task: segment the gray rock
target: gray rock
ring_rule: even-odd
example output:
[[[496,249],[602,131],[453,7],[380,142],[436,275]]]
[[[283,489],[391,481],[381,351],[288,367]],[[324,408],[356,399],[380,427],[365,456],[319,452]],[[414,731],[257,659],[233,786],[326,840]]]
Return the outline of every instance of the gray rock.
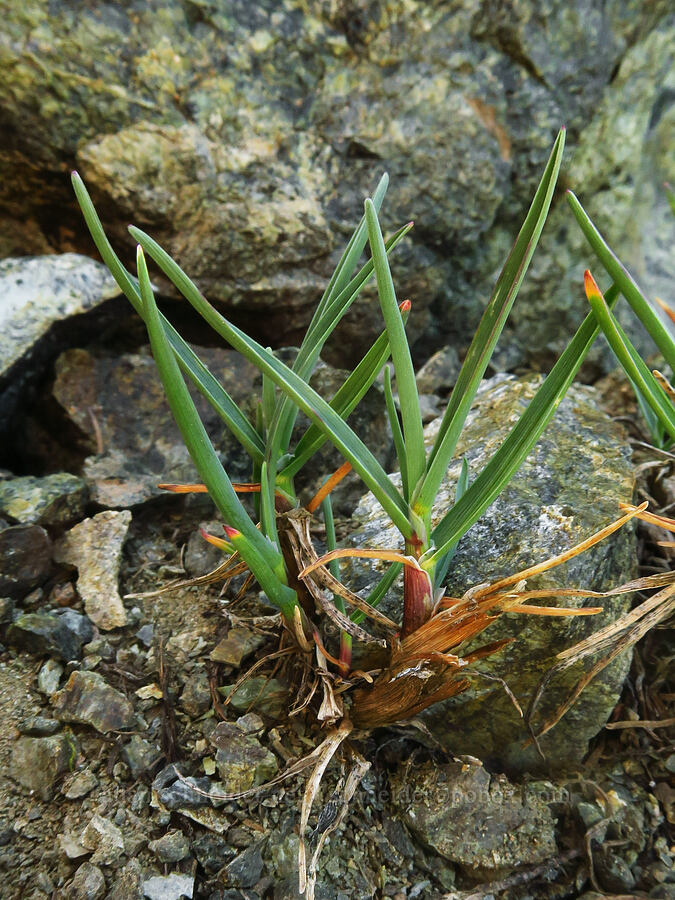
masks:
[[[210,653],[210,659],[215,662],[238,668],[248,656],[265,644],[266,638],[243,625],[233,625],[224,637]]]
[[[5,624],[11,621],[13,617],[15,609],[15,600],[9,597],[0,597],[0,624]]]
[[[165,876],[154,876],[142,882],[143,896],[153,900],[180,900],[184,898],[192,899],[194,887],[194,876],[175,874]]]
[[[235,852],[229,842],[218,834],[203,833],[197,836],[192,842],[192,850],[197,859],[206,872],[210,874],[218,873],[233,856]]]
[[[142,900],[143,896],[142,886],[143,876],[141,865],[138,859],[132,859],[122,867],[116,870],[114,882],[107,896],[106,900]]]
[[[588,157],[573,184],[615,208],[606,218],[634,262],[655,260],[659,279],[673,274],[665,252],[673,232],[661,231],[663,202],[654,189],[669,175],[667,96],[670,86],[671,5],[665,0],[646,5],[623,0],[610,5],[584,0],[507,3],[486,11],[472,0],[437,6],[314,4],[301,10],[288,2],[256,7],[256,15],[206,6],[195,28],[192,10],[174,0],[168,5],[158,60],[148,63],[147,49],[155,37],[153,10],[82,11],[77,30],[68,14],[53,16],[36,0],[7,15],[7,83],[0,110],[14,137],[3,156],[1,244],[9,252],[47,252],[73,243],[89,248],[66,180],[53,177],[61,160],[74,158],[103,209],[117,248],[132,262],[133,251],[123,228],[135,218],[170,251],[210,297],[251,320],[264,338],[275,342],[297,336],[334,265],[346,232],[362,212],[362,199],[383,169],[396,174],[383,216],[387,228],[415,216],[414,234],[396,255],[395,274],[402,295],[414,298],[411,334],[437,346],[444,334],[464,343],[516,233],[557,127],[568,124],[572,172],[578,157]],[[558,311],[561,298],[580,315],[585,304],[580,290],[571,296],[567,249],[575,243],[571,218],[566,214],[568,233],[549,243],[528,296],[539,301],[519,306],[519,332],[528,353],[568,333],[570,315],[540,316],[541,304]],[[380,327],[376,302],[358,302],[346,317],[336,355],[361,351]],[[29,64],[32,34],[44,35],[50,51],[39,68]],[[560,268],[552,251],[559,239],[564,266],[559,289],[540,291],[540,276],[551,287]],[[60,209],[67,226],[60,235],[52,223],[53,209]],[[237,48],[224,62],[222,46]],[[606,139],[620,129],[622,142]]]
[[[7,639],[10,644],[34,654],[56,656],[59,660],[68,661],[80,659],[82,655],[82,642],[61,617],[47,613],[26,613],[14,621],[7,630]]]
[[[88,497],[87,485],[80,477],[66,473],[56,473],[39,478],[31,476],[12,478],[0,482],[0,512],[14,522],[24,525],[65,525],[83,517]]]
[[[119,571],[122,548],[131,520],[131,513],[127,510],[117,512],[107,511],[85,520],[71,529],[56,546],[54,556],[56,561],[76,566],[78,570],[77,589],[84,603],[87,614],[93,623],[103,630],[109,630],[126,625],[126,613],[118,588]]]
[[[278,772],[278,764],[275,756],[260,744],[254,736],[242,732],[237,726],[227,722],[219,722],[209,738],[211,744],[216,750],[216,765],[226,793],[235,793],[263,783],[273,777]]]
[[[267,678],[263,676],[254,676],[243,683],[233,695],[230,704],[235,711],[243,713],[252,708],[258,712],[273,719],[280,717],[288,708],[288,688],[284,683],[275,678]],[[225,696],[229,697],[232,690],[233,685],[226,685],[218,690]]]
[[[66,253],[39,257],[22,256],[0,260],[0,296],[4,297],[0,310],[0,421],[9,422],[18,404],[25,396],[27,385],[41,375],[48,360],[60,348],[70,343],[62,324],[70,320],[72,333],[74,318],[94,309],[105,301],[119,295],[120,291],[104,265],[79,254]]]
[[[23,720],[18,725],[18,730],[24,735],[36,737],[52,735],[61,729],[61,723],[57,720],[40,715],[36,715]]]
[[[506,489],[460,542],[448,574],[446,594],[460,597],[469,587],[515,573],[570,547],[618,517],[620,501],[630,501],[634,489],[629,447],[620,428],[596,408],[593,389],[573,386],[537,446]],[[480,679],[464,694],[430,708],[422,717],[444,746],[453,753],[469,753],[521,771],[541,764],[533,747],[523,748],[530,735],[500,684]],[[507,637],[515,640],[475,668],[505,679],[524,707],[542,674],[554,663],[556,654],[619,616],[630,602],[622,597],[603,600],[604,612],[596,616],[554,619],[541,616],[503,615],[471,645],[476,646]],[[482,387],[437,498],[434,522],[452,505],[462,457],[467,456],[472,481],[498,447],[536,389],[539,379],[494,377]],[[542,741],[542,747],[552,765],[581,760],[590,738],[602,728],[617,700],[631,659],[628,653],[620,657],[586,688],[582,699]],[[603,591],[630,579],[635,571],[635,530],[628,526],[586,553],[528,583],[530,588],[580,587]],[[351,539],[358,546],[399,548],[401,538],[368,494],[354,515],[359,525]],[[581,672],[575,667],[549,686],[535,724],[551,713]],[[376,568],[368,561],[352,565],[346,582],[362,588],[373,581]],[[384,611],[397,620],[401,613],[400,589],[392,591],[381,604]],[[425,434],[430,441],[439,421],[428,426]],[[581,603],[568,597],[557,605]]]
[[[95,865],[110,865],[116,862],[125,852],[124,840],[121,830],[111,821],[98,814],[94,814],[83,831],[81,841],[82,845],[89,850],[94,851],[90,861]]]
[[[0,595],[18,598],[28,593],[31,589],[45,581],[51,569],[51,542],[46,531],[41,526],[15,526],[0,530]]]
[[[448,395],[455,383],[460,370],[460,363],[456,348],[452,346],[446,346],[435,353],[429,359],[419,370],[416,374],[416,382],[418,390],[421,394],[433,394],[444,397]]]
[[[165,863],[176,863],[188,856],[190,851],[190,844],[183,832],[175,830],[167,833],[160,838],[156,840],[149,842],[148,847],[155,855],[160,862]]]
[[[70,427],[74,426],[85,436],[92,455],[85,460],[83,475],[89,486],[92,500],[104,507],[125,509],[168,494],[156,487],[161,482],[190,482],[196,480],[195,469],[171,415],[154,361],[147,347],[138,353],[117,355],[96,355],[80,349],[67,351],[57,359],[53,396],[62,409]],[[195,347],[197,353],[217,379],[228,386],[228,391],[238,405],[243,406],[249,401],[257,369],[233,350]],[[199,394],[194,401],[208,432],[221,454],[232,477],[248,478],[248,458],[224,427],[222,420],[205,399]],[[91,421],[90,408],[96,407],[96,425]]]
[[[132,705],[120,692],[109,686],[99,673],[74,671],[64,688],[52,696],[52,701],[57,717],[64,721],[73,722],[89,725],[101,733],[105,733],[133,728],[136,723]]]
[[[76,774],[65,782],[62,788],[62,792],[65,797],[70,800],[79,799],[86,796],[98,786],[99,782],[94,773],[89,770],[85,770]]]
[[[53,614],[65,624],[77,637],[83,644],[87,644],[92,641],[94,634],[94,630],[91,622],[87,616],[81,614],[70,608],[66,607],[61,609],[54,610]]]
[[[211,694],[208,677],[204,669],[200,668],[189,675],[182,690],[179,703],[182,709],[191,717],[196,718],[207,712],[210,708],[212,703]]]
[[[258,846],[251,846],[241,853],[227,865],[226,872],[229,883],[235,886],[243,888],[249,888],[254,886],[261,877],[263,866],[263,862],[260,850]]]
[[[10,776],[24,787],[34,792],[45,802],[49,801],[53,795],[55,785],[60,776],[71,769],[75,762],[78,752],[77,744],[72,734],[62,734],[44,737],[20,737],[13,746],[10,767]]]
[[[41,667],[37,680],[38,688],[42,693],[50,696],[58,690],[60,685],[60,680],[64,670],[62,665],[53,659],[47,659]]]
[[[106,888],[105,879],[100,869],[89,862],[84,862],[77,870],[70,885],[70,896],[75,900],[102,900],[106,892]]]
[[[139,735],[134,735],[129,742],[122,750],[122,757],[129,767],[134,778],[137,778],[154,767],[163,756],[161,749],[156,745],[146,740]]]
[[[176,775],[175,766],[171,763],[161,770],[155,778],[152,785],[152,789],[160,803],[169,810],[187,808],[209,807],[211,802],[204,794],[191,789],[192,784],[201,791],[208,792],[211,786],[211,780],[205,777],[200,778],[188,777],[183,780],[179,780]]]
[[[222,523],[212,520],[201,522],[198,530],[192,532],[188,540],[184,558],[184,564],[186,571],[190,577],[199,577],[209,573],[222,564],[224,560],[223,553],[216,547],[204,540],[201,533],[202,529],[211,534],[222,535]]]
[[[556,799],[556,789],[552,784],[544,782],[515,786],[504,775],[491,775],[476,760],[445,764],[427,763],[416,769],[414,780],[408,779],[405,765],[394,779],[392,797],[407,824],[424,843],[446,858],[461,866],[468,876],[475,879],[497,878],[518,866],[538,863],[556,855],[555,819],[548,805]]]

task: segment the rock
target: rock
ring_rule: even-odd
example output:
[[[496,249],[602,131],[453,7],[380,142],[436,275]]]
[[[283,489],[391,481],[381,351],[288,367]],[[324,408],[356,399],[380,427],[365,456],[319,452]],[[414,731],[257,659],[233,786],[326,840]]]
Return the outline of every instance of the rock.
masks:
[[[116,862],[125,852],[124,842],[121,830],[111,821],[97,814],[94,814],[82,833],[82,845],[89,850],[94,851],[91,861],[93,865],[110,865]]]
[[[243,888],[249,888],[254,886],[261,877],[263,866],[263,860],[258,846],[251,846],[229,863],[226,868],[226,873],[229,883],[235,886]]]
[[[10,767],[10,776],[24,787],[36,793],[44,802],[48,802],[53,795],[55,784],[60,776],[71,769],[77,757],[78,749],[74,735],[64,733],[58,735],[43,737],[20,737],[13,746]]]
[[[77,870],[70,885],[70,896],[75,900],[102,900],[106,892],[106,888],[105,879],[100,869],[89,862],[84,862]]]
[[[188,808],[208,807],[211,801],[203,794],[191,789],[191,785],[202,791],[208,792],[211,786],[211,781],[207,778],[198,778],[188,777],[183,780],[177,778],[174,764],[170,764],[161,770],[154,779],[152,789],[160,803],[169,810]]]
[[[52,701],[57,717],[63,721],[74,722],[89,725],[101,733],[105,733],[133,728],[136,723],[132,705],[121,693],[107,684],[102,676],[96,673],[75,671],[70,677],[64,688],[52,696]]]
[[[78,570],[77,589],[84,603],[88,617],[102,630],[109,630],[126,625],[126,614],[118,588],[119,570],[122,548],[131,519],[131,513],[127,510],[118,512],[106,511],[80,523],[70,530],[56,546],[54,557],[56,561],[76,566]]]
[[[167,833],[160,838],[156,840],[149,842],[148,847],[155,855],[160,862],[165,863],[175,863],[187,857],[190,851],[190,844],[183,832],[175,830]]]
[[[74,245],[93,252],[66,178],[55,177],[60,161],[73,158],[102,208],[115,245],[131,265],[134,251],[123,229],[133,218],[157,238],[211,298],[253,324],[265,342],[288,342],[304,325],[380,172],[396,172],[382,215],[387,230],[415,215],[414,235],[393,255],[399,296],[414,298],[411,335],[434,349],[448,337],[465,344],[524,215],[557,128],[565,122],[570,132],[566,173],[607,211],[607,225],[619,236],[629,264],[643,265],[652,282],[673,276],[665,255],[673,236],[656,185],[673,180],[666,107],[670,87],[671,5],[665,0],[646,5],[622,0],[608,7],[583,0],[509,3],[489,13],[473,0],[457,1],[450,17],[443,6],[315,4],[299,9],[291,3],[260,8],[255,16],[208,9],[194,28],[193,10],[171,0],[160,44],[149,54],[157,26],[150,9],[105,14],[85,8],[75,32],[69,16],[53,16],[36,0],[7,15],[7,81],[0,112],[14,136],[3,157],[1,245],[7,253],[48,252]],[[561,197],[555,200],[569,231],[552,236],[536,265],[528,300],[516,307],[520,343],[528,354],[568,333],[569,317],[584,310],[584,295],[568,291],[577,274],[567,262],[576,229]],[[381,328],[376,302],[356,302],[341,328],[335,356],[360,355]],[[49,49],[40,68],[30,64],[36,34]],[[564,313],[555,318],[540,314],[541,305]],[[624,137],[619,148],[607,136],[619,131]],[[54,228],[53,211],[59,210],[64,227]],[[237,48],[224,61],[222,46]],[[123,85],[114,95],[104,86]]]
[[[288,708],[288,687],[277,679],[263,676],[256,676],[248,679],[237,690],[230,702],[231,707],[238,712],[247,712],[251,707],[260,713],[273,719],[280,718]],[[233,685],[225,685],[218,691],[229,697]]]
[[[142,890],[143,873],[140,863],[137,859],[132,859],[122,867],[116,870],[114,882],[105,900],[142,900],[143,895]]]
[[[68,253],[39,257],[24,256],[0,260],[0,296],[4,297],[0,311],[0,422],[9,423],[20,401],[25,404],[27,390],[43,373],[50,358],[82,332],[76,327],[77,317],[95,309],[107,300],[119,296],[120,292],[112,277],[103,264],[78,254]]]
[[[149,348],[143,348],[139,353],[115,355],[95,355],[84,350],[69,350],[57,359],[53,396],[73,425],[85,436],[91,455],[85,461],[82,474],[89,485],[92,501],[109,508],[126,508],[136,506],[154,498],[170,496],[156,486],[162,482],[188,482],[197,480],[196,471],[174,422]],[[249,401],[257,369],[232,350],[194,347],[200,358],[218,380],[227,385],[230,394],[238,405],[243,406]],[[226,430],[219,416],[201,395],[196,395],[195,402],[208,433],[218,448],[232,478],[248,478],[248,457]],[[91,407],[96,408],[96,424],[91,420]]]
[[[449,345],[434,353],[416,374],[416,380],[417,388],[420,394],[429,394],[446,397],[453,388],[460,370],[460,363],[456,347]]]
[[[62,665],[53,659],[47,659],[41,667],[37,680],[38,688],[42,693],[50,696],[58,690],[60,685],[60,680],[64,670]]]
[[[13,617],[15,609],[15,602],[12,598],[6,597],[0,597],[0,624],[5,624],[11,621]]]
[[[61,723],[57,720],[40,715],[36,715],[23,720],[18,725],[18,730],[24,735],[36,737],[52,735],[61,729]]]
[[[209,656],[212,661],[239,668],[244,660],[256,650],[265,644],[267,638],[242,625],[233,625],[225,636],[216,646]]]
[[[210,743],[216,750],[216,765],[226,793],[236,793],[264,783],[274,777],[278,770],[278,764],[276,758],[270,751],[263,747],[255,737],[243,733],[237,726],[227,722],[219,722],[210,736]]]
[[[29,476],[12,478],[0,482],[0,512],[12,521],[22,525],[38,524],[51,526],[68,524],[83,517],[88,497],[87,485],[80,477],[66,473],[56,473],[41,478]]]
[[[151,900],[180,900],[184,898],[192,899],[194,887],[194,876],[173,874],[166,876],[156,876],[145,880],[142,885],[143,895]]]
[[[19,598],[46,580],[51,568],[51,542],[47,533],[41,526],[15,526],[3,529],[0,533],[0,595]]]
[[[7,630],[7,639],[10,644],[34,654],[55,656],[65,662],[80,659],[82,655],[82,642],[61,617],[47,613],[28,613],[21,616],[12,623]]]
[[[448,764],[427,763],[416,768],[414,781],[407,778],[404,765],[394,781],[392,797],[407,824],[422,841],[444,857],[461,866],[468,877],[476,879],[497,879],[518,866],[539,863],[556,855],[555,819],[548,805],[556,799],[556,787],[546,782],[515,786],[504,775],[492,775],[476,760],[471,762],[456,761]]]
[[[202,833],[192,841],[192,850],[200,864],[208,874],[216,874],[223,868],[227,861],[231,859],[235,852],[229,842],[218,834]]]
[[[65,624],[71,632],[73,632],[83,645],[91,642],[94,636],[94,629],[88,617],[79,613],[72,609],[68,608],[62,608],[54,611],[53,615]]]
[[[86,770],[78,773],[64,783],[62,789],[62,793],[68,800],[80,799],[86,796],[98,786],[99,782],[94,773],[89,770]]]
[[[202,529],[209,533],[218,535],[222,533],[222,523],[214,520],[200,522],[199,529],[191,533],[187,545],[184,558],[184,564],[186,571],[191,578],[198,577],[210,573],[223,563],[224,559],[222,551],[205,541],[201,533]]]
[[[163,756],[161,749],[156,745],[151,743],[143,738],[139,735],[134,735],[122,750],[122,757],[129,767],[132,775],[135,779],[139,778],[142,774],[152,769],[159,761]]]
[[[565,550],[618,517],[620,501],[632,500],[633,478],[629,448],[621,429],[596,408],[592,388],[573,386],[537,446],[506,489],[460,542],[448,572],[446,593],[459,597],[471,586],[514,573]],[[520,772],[542,765],[533,747],[523,748],[529,734],[501,685],[481,679],[466,693],[430,708],[422,717],[442,744],[454,754],[468,753]],[[559,618],[505,614],[476,640],[475,646],[508,637],[516,639],[497,654],[480,662],[479,671],[505,679],[524,707],[542,675],[555,663],[555,654],[614,620],[631,602],[621,597],[602,600],[605,612],[593,617]],[[516,379],[499,376],[483,384],[436,500],[437,511],[447,510],[453,502],[462,457],[467,456],[472,481],[499,446],[539,384],[539,378]],[[586,688],[582,699],[540,743],[552,767],[581,760],[589,741],[604,725],[619,696],[631,655],[623,654]],[[635,531],[628,525],[586,553],[528,583],[531,588],[580,587],[601,591],[620,585],[635,575]],[[350,539],[358,546],[401,548],[400,538],[369,494],[354,514],[358,524]],[[534,725],[552,712],[581,674],[577,667],[549,685]],[[361,589],[372,582],[377,568],[367,562],[352,565],[346,582]],[[400,592],[392,591],[380,606],[393,619],[400,618]],[[426,428],[426,441],[433,439],[439,420]],[[569,597],[557,605],[581,603]]]
[[[189,676],[186,681],[180,697],[180,706],[190,717],[197,718],[205,713],[210,709],[212,702],[211,693],[207,674],[202,667]]]

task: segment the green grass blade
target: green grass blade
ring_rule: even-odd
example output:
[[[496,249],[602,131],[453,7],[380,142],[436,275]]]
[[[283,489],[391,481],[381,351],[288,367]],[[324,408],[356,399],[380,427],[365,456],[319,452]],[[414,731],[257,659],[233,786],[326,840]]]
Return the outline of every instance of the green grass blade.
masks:
[[[160,314],[167,335],[181,368],[216,411],[236,438],[255,461],[260,463],[264,455],[264,444],[254,429],[232,399],[194,352],[167,320]],[[143,306],[137,281],[122,264],[107,238],[87,190],[78,174],[73,172],[72,181],[75,193],[89,231],[100,254],[119,286],[138,314],[144,319]]]
[[[267,461],[261,465],[260,480],[260,504],[261,526],[262,533],[266,537],[279,549],[279,542],[276,523],[275,498],[275,481],[273,468],[268,467]]]
[[[275,394],[275,388],[274,384],[267,376],[263,374],[262,379],[262,407],[263,421],[266,427],[271,423],[274,413],[276,399]],[[267,353],[272,353],[271,347],[267,347]]]
[[[567,197],[574,215],[585,237],[604,267],[650,335],[671,369],[675,372],[675,343],[669,331],[642,293],[624,266],[609,247],[572,191],[567,191]]]
[[[398,413],[396,408],[391,385],[391,380],[390,367],[386,366],[384,370],[384,388],[385,402],[391,429],[395,449],[400,468],[402,484],[402,492],[404,500],[408,503],[409,497],[409,491],[408,472],[406,464],[406,455],[404,439],[399,420]]]
[[[589,313],[570,343],[559,359],[502,445],[461,498],[441,520],[431,534],[437,548],[422,564],[432,572],[443,556],[471,527],[507,485],[538,440],[565,395],[588,351],[599,333],[599,329],[593,313]],[[613,306],[618,295],[618,289],[614,284],[607,293],[608,303]]]
[[[129,229],[144,249],[208,324],[235,349],[271,378],[324,433],[350,463],[405,537],[411,534],[407,516],[407,507],[380,464],[368,448],[334,410],[303,379],[243,332],[230,323],[210,305],[194,284],[169,255],[152,238],[133,226]]]
[[[342,385],[330,401],[330,405],[344,420],[348,417],[373,384],[380,370],[390,355],[388,336],[383,332]],[[328,440],[324,431],[312,424],[301,437],[295,449],[292,459],[283,469],[281,474],[290,477],[294,476],[324,444]],[[408,318],[410,306],[409,300],[401,304],[401,313],[405,324]]]
[[[296,601],[296,595],[279,577],[279,565],[283,566],[282,556],[257,529],[239,500],[206,432],[185,384],[166,333],[154,299],[143,251],[139,246],[137,258],[140,294],[152,350],[169,404],[189,452],[213,500],[228,524],[239,532],[243,540],[242,555],[270,600],[288,611]]]
[[[514,302],[538,242],[549,210],[563,155],[565,133],[562,129],[556,140],[543,175],[519,235],[503,268],[470,347],[452,393],[430,456],[424,481],[413,501],[414,508],[423,516],[431,509],[437,492],[447,469],[477,390]]]
[[[609,345],[618,361],[633,384],[649,405],[671,438],[675,440],[675,409],[672,403],[639,356],[636,350],[611,313],[604,298],[593,281],[592,286],[587,279],[587,297],[599,325]]]
[[[434,586],[436,589],[441,586],[447,574],[448,569],[457,549],[458,542],[453,544],[437,564],[434,573]],[[466,492],[469,486],[469,469],[466,457],[462,460],[462,465],[456,488],[455,503],[459,501]]]
[[[365,202],[365,214],[371,251],[375,269],[379,299],[389,340],[398,393],[404,443],[400,461],[401,470],[406,472],[406,482],[413,491],[425,471],[426,461],[422,421],[414,369],[404,325],[401,318],[383,238],[374,204],[368,198]]]
[[[371,276],[374,270],[373,261],[369,260],[356,275],[325,307],[313,328],[306,335],[292,369],[305,380],[309,379],[325,343]],[[297,416],[297,408],[283,395],[278,401],[274,424],[271,430],[270,441],[277,445],[280,453],[288,449],[294,424]],[[391,252],[412,226],[406,225],[400,229],[387,241],[386,248],[387,253]]]

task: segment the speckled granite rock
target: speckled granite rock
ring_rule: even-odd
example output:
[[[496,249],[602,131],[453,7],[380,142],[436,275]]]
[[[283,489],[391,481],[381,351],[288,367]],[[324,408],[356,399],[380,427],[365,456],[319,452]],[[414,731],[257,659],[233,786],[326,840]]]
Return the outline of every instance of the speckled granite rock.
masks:
[[[56,561],[76,566],[78,570],[77,590],[83,601],[87,615],[101,630],[108,630],[126,625],[126,613],[118,588],[119,570],[122,548],[131,519],[131,514],[128,510],[118,511],[105,511],[74,526],[61,540],[55,549],[54,557]]]
[[[672,5],[665,0],[644,4],[623,0],[608,5],[599,0],[428,3],[423,0],[339,3],[268,0],[256,4],[154,0],[134,9],[109,4],[74,8],[67,0],[28,0],[7,7],[1,62],[6,89],[0,99],[0,115],[13,139],[0,152],[0,248],[7,254],[76,247],[92,252],[62,166],[75,163],[94,193],[120,250],[130,261],[134,250],[123,229],[133,219],[152,231],[214,300],[227,305],[275,345],[294,340],[333,265],[345,232],[362,213],[362,197],[385,168],[395,176],[384,220],[388,227],[415,216],[417,223],[411,242],[396,255],[396,284],[416,303],[410,333],[437,347],[444,335],[465,343],[513,237],[558,126],[568,125],[573,168],[575,144],[590,159],[573,185],[582,191],[588,178],[601,187],[608,222],[629,264],[638,265],[673,240],[658,187],[667,174],[672,33]],[[571,218],[566,213],[569,240],[560,230],[548,245],[529,296],[537,298],[537,319],[528,316],[526,303],[516,307],[518,345],[524,355],[568,333],[569,320],[586,306],[563,250],[576,242]],[[344,325],[338,352],[358,352],[379,325],[377,303],[357,304]],[[559,257],[566,260],[564,275],[554,293],[540,291],[540,278],[551,284]],[[561,301],[572,307],[551,324],[541,309],[557,309]],[[673,277],[672,263],[659,251],[664,268],[657,278]]]
[[[629,447],[620,428],[594,405],[594,389],[573,385],[539,443],[508,487],[462,540],[449,570],[447,592],[458,597],[473,585],[514,573],[574,545],[618,516],[618,503],[632,499],[633,477]],[[482,679],[466,694],[430,708],[423,716],[428,726],[450,752],[469,753],[521,771],[541,764],[533,747],[523,748],[529,734],[502,687]],[[626,596],[601,601],[606,611],[596,616],[566,619],[505,614],[478,639],[481,644],[508,636],[516,640],[477,667],[483,672],[505,678],[524,706],[541,675],[553,664],[555,654],[616,618],[631,602]],[[449,468],[436,503],[440,513],[452,503],[462,455],[467,458],[473,479],[497,449],[535,391],[539,378],[514,379],[497,376],[482,387],[457,448],[457,460]],[[588,740],[602,728],[617,700],[631,659],[623,654],[593,682],[559,725],[541,741],[552,766],[579,760],[586,750]],[[583,587],[603,591],[634,576],[636,553],[634,531],[629,525],[582,556],[529,582],[530,587]],[[398,535],[388,524],[371,495],[365,496],[355,515],[361,525],[351,539],[359,546],[400,546]],[[575,668],[549,687],[540,711],[543,719],[579,673]],[[373,568],[360,561],[352,566],[356,583],[363,586],[373,579]],[[383,611],[400,618],[400,592],[393,591],[382,603]],[[427,426],[426,435],[430,441],[439,420]]]
[[[84,513],[88,497],[87,485],[80,477],[66,473],[57,473],[40,478],[29,476],[10,478],[0,481],[0,512],[11,520],[19,524],[64,525],[81,518]]]
[[[404,820],[422,842],[461,867],[467,876],[474,879],[495,879],[519,866],[539,863],[556,855],[555,820],[550,805],[563,799],[566,792],[547,782],[513,785],[504,775],[492,775],[477,761],[470,758],[442,765],[434,762],[415,768],[413,777],[405,765],[401,766],[392,782],[392,797]]]
[[[79,254],[68,253],[41,257],[11,258],[0,260],[0,393],[0,432],[5,430],[27,384],[39,373],[54,350],[53,345],[62,347],[69,344],[65,329],[75,332],[74,323],[77,317],[94,310],[105,301],[118,296],[120,292],[105,266]]]

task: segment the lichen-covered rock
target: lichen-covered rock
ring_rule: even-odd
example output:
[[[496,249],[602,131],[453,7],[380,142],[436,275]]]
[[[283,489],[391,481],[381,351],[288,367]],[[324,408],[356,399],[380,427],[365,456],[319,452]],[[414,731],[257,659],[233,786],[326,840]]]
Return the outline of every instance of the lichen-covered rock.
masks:
[[[87,488],[83,479],[68,473],[56,473],[41,478],[30,476],[11,478],[0,481],[0,512],[11,520],[19,524],[65,525],[83,516],[87,500]]]
[[[118,588],[119,570],[122,548],[131,520],[131,514],[128,510],[103,512],[76,525],[66,534],[56,547],[54,557],[59,562],[66,563],[78,567],[77,589],[83,601],[87,615],[101,630],[109,630],[126,625],[126,613]]]
[[[63,688],[50,697],[56,716],[63,721],[87,724],[103,734],[113,731],[127,730],[133,728],[135,721],[133,707],[123,694],[109,685],[102,676],[94,672],[74,671]]]
[[[485,3],[461,0],[452,5],[398,1],[307,4],[292,0],[229,4],[169,2],[130,9],[109,5],[73,9],[68,2],[11,4],[4,23],[2,117],[13,137],[0,154],[0,251],[20,253],[92,247],[60,167],[73,159],[100,204],[118,249],[132,262],[133,247],[123,229],[133,219],[155,235],[214,301],[225,304],[276,345],[296,338],[335,263],[346,232],[362,214],[362,199],[385,169],[395,175],[383,218],[388,228],[414,216],[417,228],[406,247],[396,251],[395,275],[402,294],[416,301],[409,329],[431,347],[443,333],[465,343],[513,238],[558,127],[568,125],[572,171],[577,153],[588,158],[573,187],[602,192],[609,226],[629,264],[657,258],[664,264],[658,279],[672,278],[672,265],[663,252],[674,236],[659,185],[674,180],[669,158],[672,22],[669,0],[645,4],[624,0],[608,5],[598,0]],[[569,333],[569,322],[586,307],[576,279],[584,264],[566,253],[578,240],[567,212],[539,265],[529,295],[538,302],[516,306],[518,347],[525,356]],[[357,303],[346,318],[336,357],[359,353],[381,326],[377,303]],[[558,310],[562,301],[566,313],[551,321],[541,309]],[[54,209],[61,213],[63,229],[54,228]],[[565,268],[558,287],[552,288],[562,260]]]
[[[461,867],[468,876],[478,880],[496,878],[518,866],[539,863],[556,855],[555,818],[550,807],[566,794],[547,781],[514,786],[504,775],[491,775],[478,761],[469,759],[444,764],[428,763],[414,769],[414,778],[407,766],[402,766],[393,780],[392,798],[409,827],[425,844]]]
[[[60,776],[72,769],[78,754],[77,744],[72,734],[61,733],[57,735],[42,737],[22,737],[17,740],[12,749],[10,768],[10,774],[19,784],[36,793],[45,802],[51,799],[55,785]]]
[[[216,764],[225,792],[232,793],[246,790],[267,781],[275,775],[278,769],[277,759],[270,751],[263,747],[253,735],[246,734],[236,725],[226,722],[219,722],[209,739],[216,752]]]
[[[560,406],[541,439],[509,485],[460,542],[448,574],[446,593],[459,597],[472,586],[515,573],[573,546],[619,516],[619,502],[632,500],[633,478],[629,447],[620,427],[597,409],[592,388],[574,386]],[[429,709],[423,718],[448,751],[475,755],[521,771],[541,764],[535,749],[523,747],[530,736],[512,702],[497,682],[476,678],[470,691]],[[604,612],[593,617],[559,618],[505,614],[477,639],[480,645],[503,638],[514,639],[496,655],[475,665],[483,673],[504,678],[524,707],[543,673],[554,664],[557,653],[610,622],[627,609],[630,600],[625,597],[603,599]],[[497,376],[482,386],[436,500],[434,524],[453,503],[462,458],[466,456],[472,481],[501,444],[535,392],[541,379]],[[603,727],[618,697],[631,657],[625,653],[587,687],[581,699],[542,741],[542,748],[553,766],[581,759],[589,739]],[[578,587],[604,591],[632,578],[636,565],[634,529],[629,525],[581,556],[527,583],[533,588]],[[400,548],[400,538],[370,494],[365,496],[354,517],[361,524],[350,539],[357,546]],[[537,721],[544,721],[579,675],[578,667],[548,686]],[[370,561],[359,561],[350,566],[356,585],[372,583],[375,568]],[[380,605],[391,617],[401,618],[400,590],[391,592]],[[427,426],[426,437],[430,442],[438,427],[439,420]],[[581,598],[566,598],[558,605],[581,605]]]

